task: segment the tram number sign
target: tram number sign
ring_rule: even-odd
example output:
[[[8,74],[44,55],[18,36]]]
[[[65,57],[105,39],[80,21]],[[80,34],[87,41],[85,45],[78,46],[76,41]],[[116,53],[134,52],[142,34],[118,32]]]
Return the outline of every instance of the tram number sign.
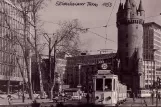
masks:
[[[101,66],[102,69],[104,70],[108,68],[108,65],[105,63],[104,62]]]

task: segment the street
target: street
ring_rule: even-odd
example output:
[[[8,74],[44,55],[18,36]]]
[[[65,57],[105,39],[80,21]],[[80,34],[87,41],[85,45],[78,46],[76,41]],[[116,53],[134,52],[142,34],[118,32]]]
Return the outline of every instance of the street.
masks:
[[[154,98],[154,101],[152,106],[152,102],[151,98],[136,98],[134,102],[132,98],[128,98],[126,102],[118,106],[121,107],[133,107],[131,106],[140,107],[146,107],[146,106],[150,107],[148,106],[152,107],[150,106],[154,107],[154,106],[156,107],[156,98]],[[69,107],[71,106],[84,105],[83,107],[86,106],[83,104],[86,104],[86,100],[84,99],[80,101],[76,100],[69,100],[65,102],[62,102],[63,105]],[[37,99],[36,101],[39,103],[41,103],[41,107],[45,106],[48,107],[52,105],[55,107],[58,103],[53,103],[53,101],[48,99]],[[26,99],[24,103],[22,103],[22,99],[14,99],[11,101],[11,105],[29,105],[31,104],[31,100]],[[8,100],[6,99],[0,99],[0,105],[9,105]],[[161,106],[161,101],[158,101],[158,107]],[[92,106],[92,107],[95,105],[89,105],[87,106]]]
[[[22,99],[12,99],[10,102],[11,105],[24,104],[24,105],[29,104],[31,104],[33,102],[29,99],[25,99],[25,102],[22,102]],[[62,103],[65,105],[72,105],[70,104],[74,105],[78,105],[78,103],[86,103],[86,99],[85,98],[81,98],[83,99],[79,101],[80,100],[68,100]],[[53,100],[47,99],[36,99],[37,104],[38,103],[45,104],[47,103],[48,104],[56,105],[57,103],[54,103]],[[0,98],[0,105],[9,105],[9,103],[7,98]],[[62,101],[58,101],[58,104],[60,102]]]
[[[135,106],[142,107],[140,106],[145,106],[148,105],[146,106],[156,106],[156,98],[154,98],[154,100],[153,105],[152,104],[152,99],[150,98],[136,98],[134,102],[132,98],[128,98],[126,102],[125,103],[120,105],[122,107],[126,107],[124,106],[128,107]],[[161,106],[161,100],[159,101],[158,99],[158,106]]]

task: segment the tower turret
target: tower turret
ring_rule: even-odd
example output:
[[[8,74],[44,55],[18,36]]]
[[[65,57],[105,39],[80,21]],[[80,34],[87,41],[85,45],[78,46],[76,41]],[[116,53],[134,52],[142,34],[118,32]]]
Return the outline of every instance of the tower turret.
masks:
[[[124,7],[124,9],[125,13],[123,14],[127,14],[125,16],[126,18],[130,18],[131,13],[132,9],[131,11],[131,5],[129,1],[130,0],[126,0]]]
[[[145,12],[143,8],[142,0],[140,0],[140,3],[138,9],[138,13],[139,11],[141,16],[145,14]]]
[[[131,6],[129,0],[126,0],[124,7],[124,9],[131,9]]]

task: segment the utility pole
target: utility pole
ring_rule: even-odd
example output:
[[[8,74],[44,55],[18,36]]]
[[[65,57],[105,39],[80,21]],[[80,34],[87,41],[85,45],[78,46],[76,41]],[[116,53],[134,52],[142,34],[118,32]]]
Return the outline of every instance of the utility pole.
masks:
[[[80,100],[80,95],[81,85],[80,81],[81,77],[81,72],[80,74],[81,70],[81,64],[79,64],[78,67],[79,71],[78,69],[79,77],[78,84],[77,88],[79,89],[79,102]]]
[[[78,84],[80,87],[80,75],[81,69],[81,65],[80,64],[78,65],[79,71],[79,79]]]

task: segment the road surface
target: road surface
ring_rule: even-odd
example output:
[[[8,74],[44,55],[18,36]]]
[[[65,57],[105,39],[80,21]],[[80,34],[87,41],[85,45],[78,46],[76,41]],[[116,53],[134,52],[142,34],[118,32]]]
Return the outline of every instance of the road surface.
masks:
[[[128,98],[126,102],[125,103],[120,105],[122,107],[130,107],[135,106],[136,107],[136,106],[140,107],[151,106],[155,106],[156,107],[156,98],[154,98],[153,103],[152,105],[152,99],[150,98],[136,98],[134,102],[132,98]],[[161,107],[161,100],[159,101],[158,99],[158,107]]]

